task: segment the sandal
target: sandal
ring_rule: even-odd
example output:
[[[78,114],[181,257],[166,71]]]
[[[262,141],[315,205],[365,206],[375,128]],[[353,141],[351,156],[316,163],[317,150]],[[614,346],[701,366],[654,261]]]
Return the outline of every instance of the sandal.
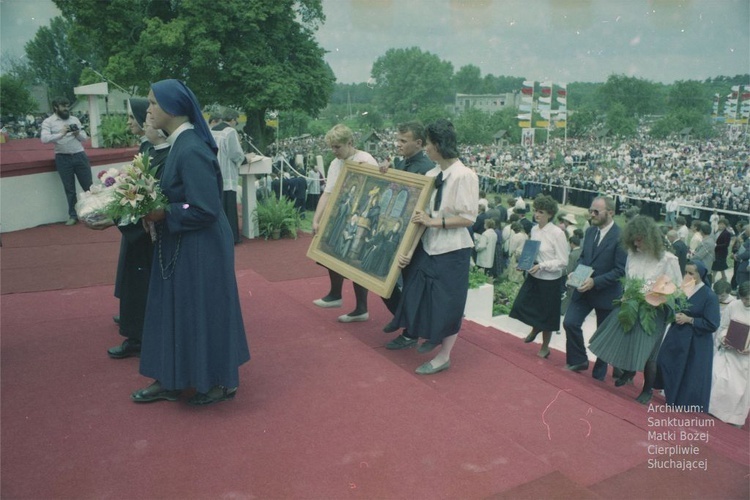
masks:
[[[219,402],[233,399],[236,396],[237,388],[229,388],[222,386],[215,386],[207,393],[197,392],[194,396],[190,398],[188,402],[190,405],[203,406]]]
[[[136,391],[131,394],[131,399],[137,403],[146,403],[164,400],[169,401],[177,401],[181,393],[181,390],[166,390],[162,388],[160,382],[156,381],[147,387]]]

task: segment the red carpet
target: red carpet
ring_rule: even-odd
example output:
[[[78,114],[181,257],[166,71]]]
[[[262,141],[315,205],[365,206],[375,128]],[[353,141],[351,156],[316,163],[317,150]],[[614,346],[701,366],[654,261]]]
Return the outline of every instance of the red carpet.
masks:
[[[354,303],[351,287],[347,283],[344,309],[318,309],[310,302],[327,291],[325,270],[304,258],[310,236],[277,241],[249,240],[236,247],[238,284],[253,360],[241,368],[242,383],[236,400],[206,408],[192,408],[182,402],[135,405],[128,394],[149,382],[137,373],[137,359],[109,360],[104,351],[121,340],[110,317],[118,308],[111,289],[120,236],[114,229],[98,233],[77,227],[51,226],[3,235],[0,360],[2,404],[1,498],[268,498],[334,499],[349,498],[748,498],[748,433],[719,422],[709,430],[709,444],[700,444],[697,459],[708,460],[708,472],[648,470],[647,412],[633,400],[636,387],[618,389],[563,370],[564,357],[555,351],[547,362],[536,357],[534,348],[507,334],[466,322],[455,348],[451,370],[431,377],[418,377],[412,370],[429,357],[413,350],[391,352],[380,347],[389,337],[379,330],[388,318],[381,300],[370,297],[370,322],[344,325],[334,320]],[[72,266],[73,256],[83,265]]]

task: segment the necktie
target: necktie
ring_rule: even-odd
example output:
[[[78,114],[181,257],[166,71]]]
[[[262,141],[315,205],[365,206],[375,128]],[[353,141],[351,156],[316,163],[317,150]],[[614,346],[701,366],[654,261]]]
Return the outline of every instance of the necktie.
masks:
[[[599,229],[596,230],[596,235],[594,241],[594,247],[597,248],[600,242],[601,230]]]
[[[441,171],[436,178],[434,183],[436,190],[433,208],[434,211],[439,211],[441,205],[442,197],[442,187],[444,182],[443,179],[443,174]]]

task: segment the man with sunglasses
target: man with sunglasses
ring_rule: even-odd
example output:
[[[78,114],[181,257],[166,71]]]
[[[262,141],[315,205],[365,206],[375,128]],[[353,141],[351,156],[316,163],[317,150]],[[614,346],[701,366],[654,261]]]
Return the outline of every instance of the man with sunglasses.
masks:
[[[621,228],[614,223],[615,203],[611,197],[599,196],[592,201],[589,211],[591,227],[585,232],[582,252],[577,263],[587,265],[593,268],[592,276],[573,292],[563,323],[566,334],[566,369],[573,371],[586,371],[589,365],[583,336],[582,325],[591,311],[596,310],[597,326],[601,325],[613,308],[613,301],[621,297],[623,292],[620,278],[624,276],[627,257],[627,252],[620,243]],[[594,378],[603,381],[606,376],[607,364],[598,358],[591,373]]]

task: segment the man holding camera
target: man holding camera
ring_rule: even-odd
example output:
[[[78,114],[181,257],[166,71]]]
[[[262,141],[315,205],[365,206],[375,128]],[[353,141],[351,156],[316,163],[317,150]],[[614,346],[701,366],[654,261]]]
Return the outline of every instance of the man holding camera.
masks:
[[[65,97],[52,100],[54,113],[42,122],[41,139],[43,143],[55,142],[55,165],[62,181],[68,205],[68,211],[69,217],[65,225],[73,225],[77,223],[77,217],[75,206],[77,200],[75,182],[76,178],[84,191],[88,191],[92,183],[92,176],[89,161],[82,144],[88,137],[78,118],[70,115],[69,102]]]

